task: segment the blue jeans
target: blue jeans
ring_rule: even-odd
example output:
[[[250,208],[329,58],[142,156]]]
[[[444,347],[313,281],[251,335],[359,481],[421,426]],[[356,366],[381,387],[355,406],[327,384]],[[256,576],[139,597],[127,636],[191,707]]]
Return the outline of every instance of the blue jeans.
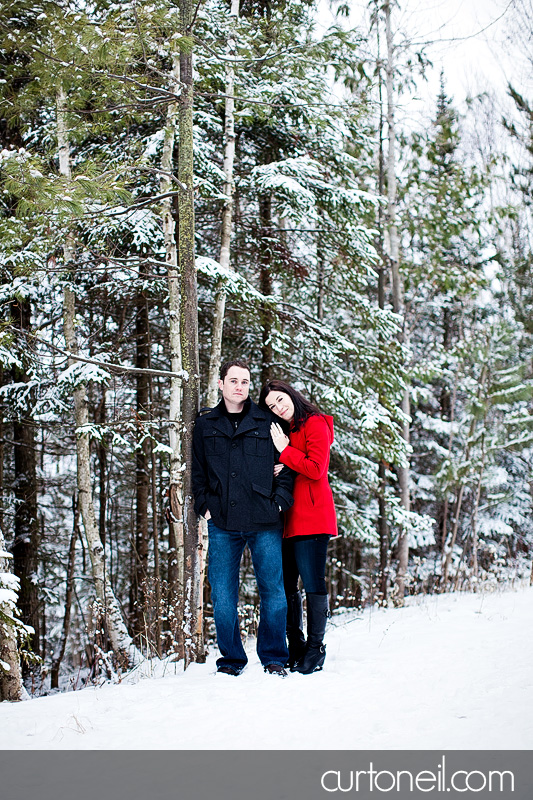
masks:
[[[298,591],[298,578],[301,576],[306,594],[311,593],[326,595],[327,591],[325,580],[325,569],[328,543],[330,536],[326,534],[290,537],[283,540],[283,567],[285,591],[288,597]]]
[[[274,663],[284,666],[288,658],[288,653],[285,636],[287,608],[283,583],[281,546],[282,530],[271,530],[255,532],[244,532],[227,531],[219,528],[209,519],[208,524],[209,538],[208,575],[210,584],[218,646],[222,657],[217,660],[217,666],[228,665],[240,668],[245,666],[248,660],[242,644],[238,617],[239,573],[241,558],[247,544],[250,550],[260,597],[260,618],[257,640],[257,653],[263,666]]]

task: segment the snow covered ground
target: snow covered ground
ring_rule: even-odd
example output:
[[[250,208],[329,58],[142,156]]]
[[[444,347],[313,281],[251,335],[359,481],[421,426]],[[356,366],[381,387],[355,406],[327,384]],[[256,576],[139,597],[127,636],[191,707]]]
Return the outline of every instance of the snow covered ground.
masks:
[[[121,683],[34,699],[20,704],[0,704],[0,749],[40,750],[177,749],[331,749],[532,749],[533,741],[533,587],[512,591],[470,595],[441,595],[413,598],[407,608],[347,613],[334,617],[327,632],[327,657],[324,671],[307,677],[295,673],[284,679],[264,674],[254,651],[254,642],[249,643],[250,664],[238,678],[215,673],[216,652],[211,653],[205,665],[193,665],[184,673],[180,665],[148,664]]]

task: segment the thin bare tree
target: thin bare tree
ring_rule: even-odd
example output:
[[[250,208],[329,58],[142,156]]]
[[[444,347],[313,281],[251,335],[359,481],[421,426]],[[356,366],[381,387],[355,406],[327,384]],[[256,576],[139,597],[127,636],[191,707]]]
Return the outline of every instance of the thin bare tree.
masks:
[[[399,267],[400,257],[400,247],[397,223],[397,183],[396,174],[397,168],[395,118],[396,110],[394,84],[395,54],[391,17],[391,0],[387,0],[383,5],[387,50],[386,73],[387,113],[388,143],[387,168],[387,205],[386,222],[388,237],[388,251],[392,280],[392,301],[393,311],[401,316],[404,312],[403,285]],[[396,606],[404,605],[405,584],[408,562],[408,532],[404,526],[399,531],[397,550],[397,569],[393,599]],[[397,472],[401,504],[406,513],[410,512],[409,466],[398,465]],[[403,391],[401,407],[403,417],[402,426],[402,436],[408,449],[410,440],[410,394],[408,384]],[[400,341],[408,345],[408,334],[404,324],[400,334]]]
[[[221,238],[219,262],[223,270],[231,269],[230,249],[232,230],[234,185],[233,178],[235,151],[234,96],[235,71],[233,63],[230,59],[235,58],[236,51],[235,24],[239,14],[239,0],[232,0],[230,14],[230,32],[228,36],[225,96],[224,139],[224,162],[223,166],[225,179],[224,186],[225,201],[222,213]],[[218,380],[221,358],[226,295],[222,277],[218,283],[215,300],[208,381],[207,405],[212,407],[216,404],[218,395]]]
[[[123,667],[129,668],[140,660],[141,654],[134,645],[124,622],[121,609],[111,585],[106,564],[105,550],[100,537],[94,507],[90,454],[89,416],[86,383],[78,380],[73,392],[75,425],[76,429],[77,483],[81,515],[91,561],[96,595],[104,613],[109,640],[115,656]],[[74,286],[76,255],[75,239],[71,230],[67,230],[63,246],[64,268],[70,272],[69,280],[65,281],[63,301],[63,331],[67,351],[75,356],[79,351],[76,333],[76,296]],[[57,132],[60,174],[68,181],[72,180],[69,134],[67,116],[67,97],[64,87],[60,85],[56,96]],[[69,360],[70,368],[77,363],[72,356]]]

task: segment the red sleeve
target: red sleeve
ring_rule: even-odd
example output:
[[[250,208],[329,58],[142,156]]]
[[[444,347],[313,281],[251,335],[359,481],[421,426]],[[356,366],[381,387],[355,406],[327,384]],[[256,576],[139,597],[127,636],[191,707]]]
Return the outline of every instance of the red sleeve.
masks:
[[[326,473],[329,461],[330,439],[330,431],[327,423],[321,416],[315,415],[308,418],[304,425],[306,440],[306,453],[290,445],[289,445],[279,454],[279,461],[295,471],[304,475],[313,480],[318,480]]]

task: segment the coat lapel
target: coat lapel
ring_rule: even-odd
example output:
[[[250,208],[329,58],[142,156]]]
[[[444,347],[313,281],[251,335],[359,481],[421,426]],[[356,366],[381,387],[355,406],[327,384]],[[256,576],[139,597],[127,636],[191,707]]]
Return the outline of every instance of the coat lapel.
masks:
[[[260,423],[266,419],[265,413],[257,406],[252,402],[249,412],[241,422],[235,434],[236,435],[241,435],[253,430],[257,430]]]
[[[213,410],[209,416],[209,421],[215,429],[224,435],[230,437],[233,435],[233,429],[229,420],[222,411],[219,403]]]

